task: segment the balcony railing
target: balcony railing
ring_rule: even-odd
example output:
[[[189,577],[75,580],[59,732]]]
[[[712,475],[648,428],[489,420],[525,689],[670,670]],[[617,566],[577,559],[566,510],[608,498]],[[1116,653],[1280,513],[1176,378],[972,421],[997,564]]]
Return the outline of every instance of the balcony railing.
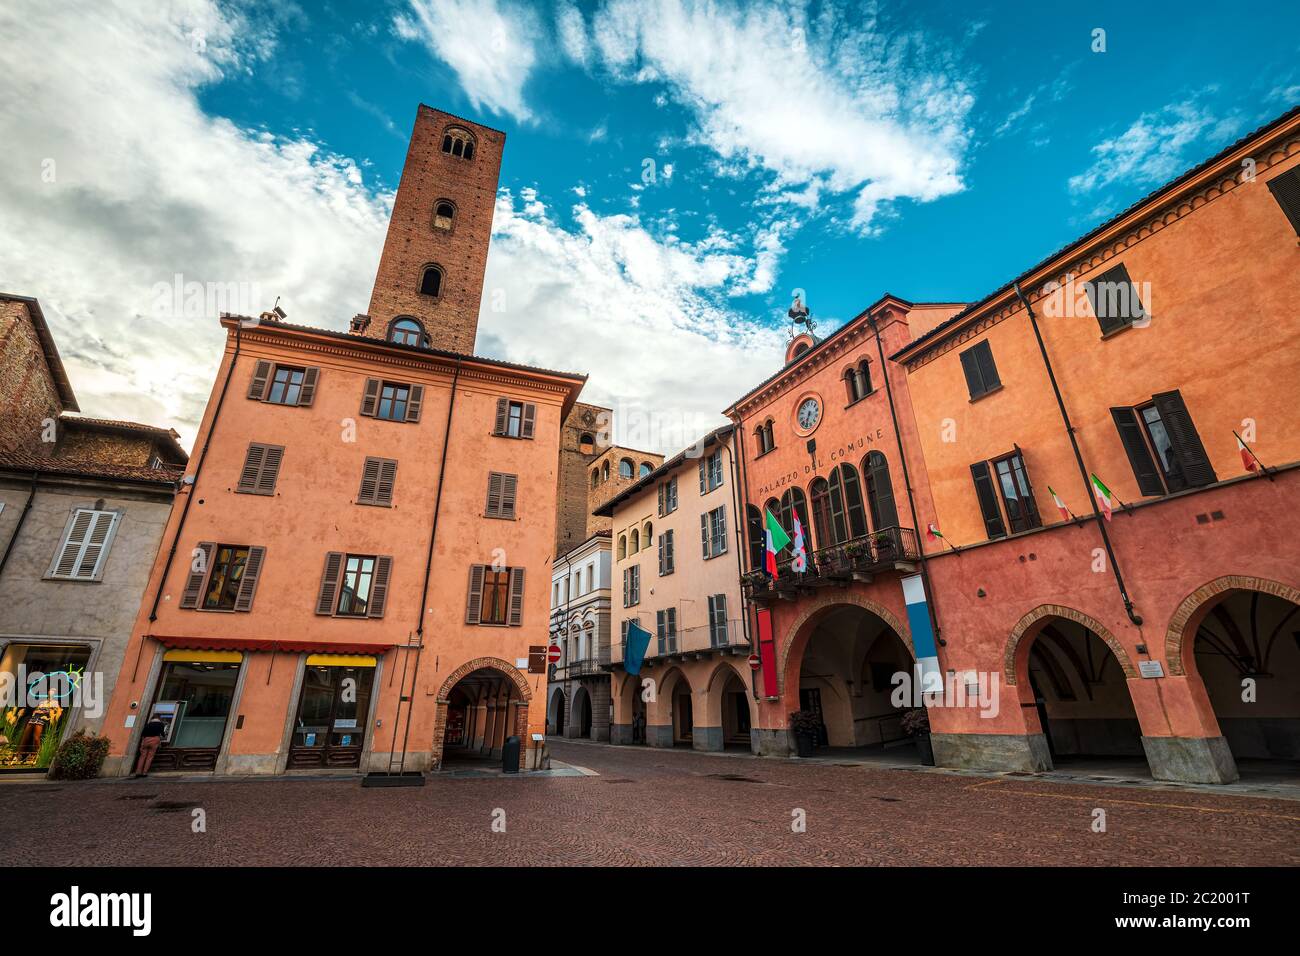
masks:
[[[765,600],[774,592],[791,591],[801,586],[815,586],[866,577],[882,571],[892,570],[918,560],[920,555],[915,530],[910,528],[893,527],[878,530],[843,543],[811,552],[805,572],[795,572],[792,567],[793,558],[784,558],[778,562],[777,580],[773,583],[763,571],[751,572],[744,577],[745,595],[756,600]]]
[[[744,622],[739,618],[727,619],[725,627],[703,624],[681,630],[661,638],[653,632],[645,654],[647,660],[680,656],[703,655],[718,651],[749,652],[750,644],[744,633]],[[621,664],[626,655],[626,639],[615,644],[612,660],[614,664]]]

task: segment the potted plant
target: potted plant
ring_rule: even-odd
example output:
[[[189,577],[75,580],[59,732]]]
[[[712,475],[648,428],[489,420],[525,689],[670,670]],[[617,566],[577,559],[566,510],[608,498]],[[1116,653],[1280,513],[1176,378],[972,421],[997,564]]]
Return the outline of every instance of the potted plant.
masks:
[[[801,710],[790,713],[789,718],[789,727],[795,738],[797,756],[802,757],[808,757],[812,756],[816,746],[821,724],[820,720],[814,712]]]
[[[79,730],[60,745],[55,753],[49,772],[50,778],[70,780],[94,778],[98,775],[109,749],[110,742],[108,738],[87,733],[83,730]]]
[[[930,737],[930,727],[927,708],[922,707],[909,710],[904,714],[901,720],[902,729],[907,734],[915,738],[923,766],[934,766],[935,762]]]
[[[878,560],[882,562],[888,562],[894,560],[897,552],[897,545],[893,534],[889,531],[881,531],[874,536],[874,543]]]

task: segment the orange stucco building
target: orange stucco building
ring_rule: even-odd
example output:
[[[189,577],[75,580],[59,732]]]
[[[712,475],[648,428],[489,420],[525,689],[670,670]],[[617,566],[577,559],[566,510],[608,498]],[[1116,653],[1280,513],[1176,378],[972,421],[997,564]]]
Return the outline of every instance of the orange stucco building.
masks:
[[[158,717],[167,730],[154,768],[256,774],[320,768],[351,768],[382,774],[436,769],[452,752],[500,754],[509,736],[521,737],[521,766],[537,766],[545,727],[545,666],[560,430],[585,378],[471,355],[503,134],[421,106],[371,302],[378,314],[357,316],[346,333],[288,323],[281,314],[221,318],[227,342],[184,487],[170,518],[105,723],[113,744],[106,773],[128,773],[144,722]]]
[[[1231,782],[1243,767],[1288,765],[1300,755],[1300,543],[1294,500],[1300,488],[1300,431],[1294,414],[1300,387],[1300,110],[1293,110],[1160,189],[977,303],[925,305],[888,295],[826,339],[796,336],[781,370],[726,411],[739,432],[752,568],[760,567],[760,509],[767,505],[789,530],[796,515],[809,534],[810,569],[794,573],[786,550],[777,580],[751,573],[746,580],[764,671],[755,750],[788,753],[790,712],[811,711],[820,722],[823,745],[890,746],[905,742],[890,682],[914,665],[916,637],[933,638],[933,662],[949,693],[927,706],[934,758],[939,765],[1034,771],[1079,760],[1142,758],[1157,779]]]

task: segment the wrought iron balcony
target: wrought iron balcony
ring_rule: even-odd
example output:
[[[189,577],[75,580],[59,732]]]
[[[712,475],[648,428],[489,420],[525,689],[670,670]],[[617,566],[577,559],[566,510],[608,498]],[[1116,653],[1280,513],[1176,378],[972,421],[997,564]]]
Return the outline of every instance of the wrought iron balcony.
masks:
[[[779,560],[776,580],[772,581],[761,571],[748,573],[742,581],[747,598],[762,603],[781,597],[791,597],[800,587],[815,587],[855,580],[869,581],[875,573],[893,570],[912,570],[920,555],[915,530],[910,528],[892,527],[877,530],[846,542],[810,552],[806,569],[802,574],[792,569],[793,558]]]

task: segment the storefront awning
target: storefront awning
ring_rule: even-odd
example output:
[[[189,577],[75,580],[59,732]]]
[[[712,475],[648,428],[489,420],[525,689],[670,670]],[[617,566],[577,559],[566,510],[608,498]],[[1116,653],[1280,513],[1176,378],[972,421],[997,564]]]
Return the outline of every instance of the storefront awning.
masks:
[[[150,635],[169,649],[236,652],[251,651],[320,654],[325,655],[346,655],[381,656],[396,645],[390,644],[339,643],[320,641],[301,641],[270,639],[256,639]]]

